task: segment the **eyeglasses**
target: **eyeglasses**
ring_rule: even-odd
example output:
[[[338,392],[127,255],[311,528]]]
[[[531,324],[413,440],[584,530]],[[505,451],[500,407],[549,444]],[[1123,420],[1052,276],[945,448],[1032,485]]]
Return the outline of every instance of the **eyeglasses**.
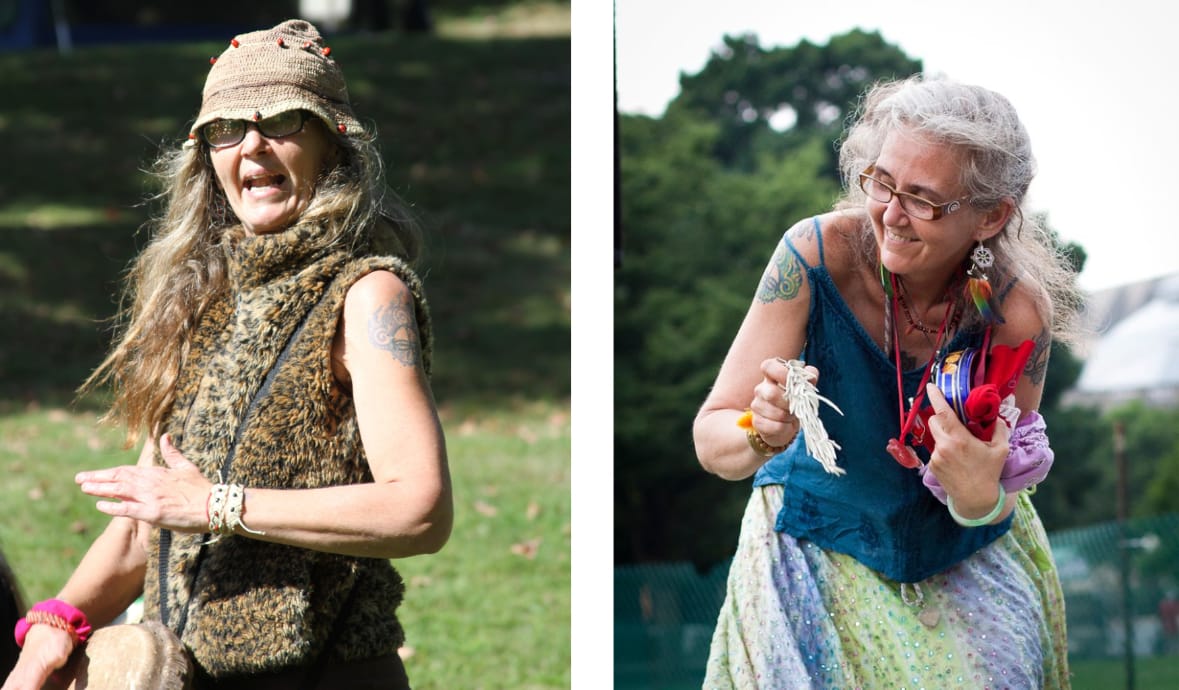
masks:
[[[250,125],[254,125],[262,136],[271,139],[287,137],[302,131],[307,119],[307,113],[302,110],[288,110],[258,121],[239,119],[219,119],[206,124],[200,128],[200,136],[211,148],[224,148],[236,145],[242,141]]]
[[[921,197],[906,192],[902,192],[872,176],[875,169],[873,164],[859,174],[859,183],[861,188],[868,197],[880,203],[889,203],[895,195],[905,213],[912,217],[923,220],[938,220],[944,215],[952,214],[960,209],[962,201],[967,200],[967,196],[942,204],[937,204]]]

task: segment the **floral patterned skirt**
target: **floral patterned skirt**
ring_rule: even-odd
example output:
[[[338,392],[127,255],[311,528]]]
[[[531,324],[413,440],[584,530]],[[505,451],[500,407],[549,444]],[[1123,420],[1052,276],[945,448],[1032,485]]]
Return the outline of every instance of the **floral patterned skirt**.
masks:
[[[784,492],[779,484],[755,488],[743,519],[738,548],[729,573],[727,592],[712,641],[704,688],[756,689],[819,688],[1018,688],[1069,688],[1064,602],[1045,532],[1027,494],[1020,494],[1011,531],[964,561],[916,585],[900,585],[843,554],[823,550],[814,544],[773,530]]]

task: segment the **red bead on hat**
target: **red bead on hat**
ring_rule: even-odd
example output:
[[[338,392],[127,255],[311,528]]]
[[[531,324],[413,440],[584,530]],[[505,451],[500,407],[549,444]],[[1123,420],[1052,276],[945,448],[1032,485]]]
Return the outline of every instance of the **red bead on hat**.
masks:
[[[272,28],[230,36],[227,48],[214,59],[202,92],[202,104],[197,119],[201,124],[220,118],[243,117],[247,120],[258,121],[275,113],[278,101],[284,104],[279,109],[299,108],[323,113],[329,129],[336,128],[340,134],[363,133],[365,128],[355,120],[343,77],[329,47],[314,26],[303,20],[287,20]],[[284,84],[281,98],[258,90],[247,77],[255,71],[265,71],[268,80]],[[323,59],[318,60],[310,56],[316,54]]]

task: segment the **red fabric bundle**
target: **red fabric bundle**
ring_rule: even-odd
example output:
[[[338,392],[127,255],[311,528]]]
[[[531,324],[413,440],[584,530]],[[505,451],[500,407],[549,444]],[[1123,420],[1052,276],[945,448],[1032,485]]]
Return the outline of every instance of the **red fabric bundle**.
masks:
[[[975,436],[984,441],[991,441],[1002,400],[1014,393],[1019,378],[1035,346],[1035,342],[1029,339],[1022,342],[1016,347],[997,345],[991,348],[983,365],[982,380],[974,383],[963,405],[962,421]],[[928,420],[933,414],[933,408],[927,404],[918,412],[919,420],[913,433],[914,441],[932,452],[935,444],[932,434],[927,432]]]

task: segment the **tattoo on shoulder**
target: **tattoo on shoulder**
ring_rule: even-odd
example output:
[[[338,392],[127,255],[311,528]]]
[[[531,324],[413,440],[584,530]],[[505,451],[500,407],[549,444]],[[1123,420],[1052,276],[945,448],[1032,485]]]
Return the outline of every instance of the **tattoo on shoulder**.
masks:
[[[798,224],[787,233],[792,237],[798,240],[808,241],[813,240],[815,234],[814,223],[807,221]]]
[[[1048,359],[1051,343],[1051,336],[1049,330],[1045,329],[1034,339],[1035,346],[1024,371],[1033,384],[1038,385],[1043,382],[1046,376]]]
[[[368,331],[370,343],[379,349],[389,351],[398,362],[407,367],[416,366],[420,360],[420,347],[412,297],[408,292],[377,308],[371,315],[368,322]]]
[[[998,293],[997,302],[1002,305],[1006,300],[1008,295],[1019,282],[1019,276],[1013,277],[1002,286]]]
[[[757,298],[760,302],[768,304],[778,300],[789,300],[797,297],[803,280],[803,273],[797,259],[783,241],[778,247],[762,278],[757,294]]]

